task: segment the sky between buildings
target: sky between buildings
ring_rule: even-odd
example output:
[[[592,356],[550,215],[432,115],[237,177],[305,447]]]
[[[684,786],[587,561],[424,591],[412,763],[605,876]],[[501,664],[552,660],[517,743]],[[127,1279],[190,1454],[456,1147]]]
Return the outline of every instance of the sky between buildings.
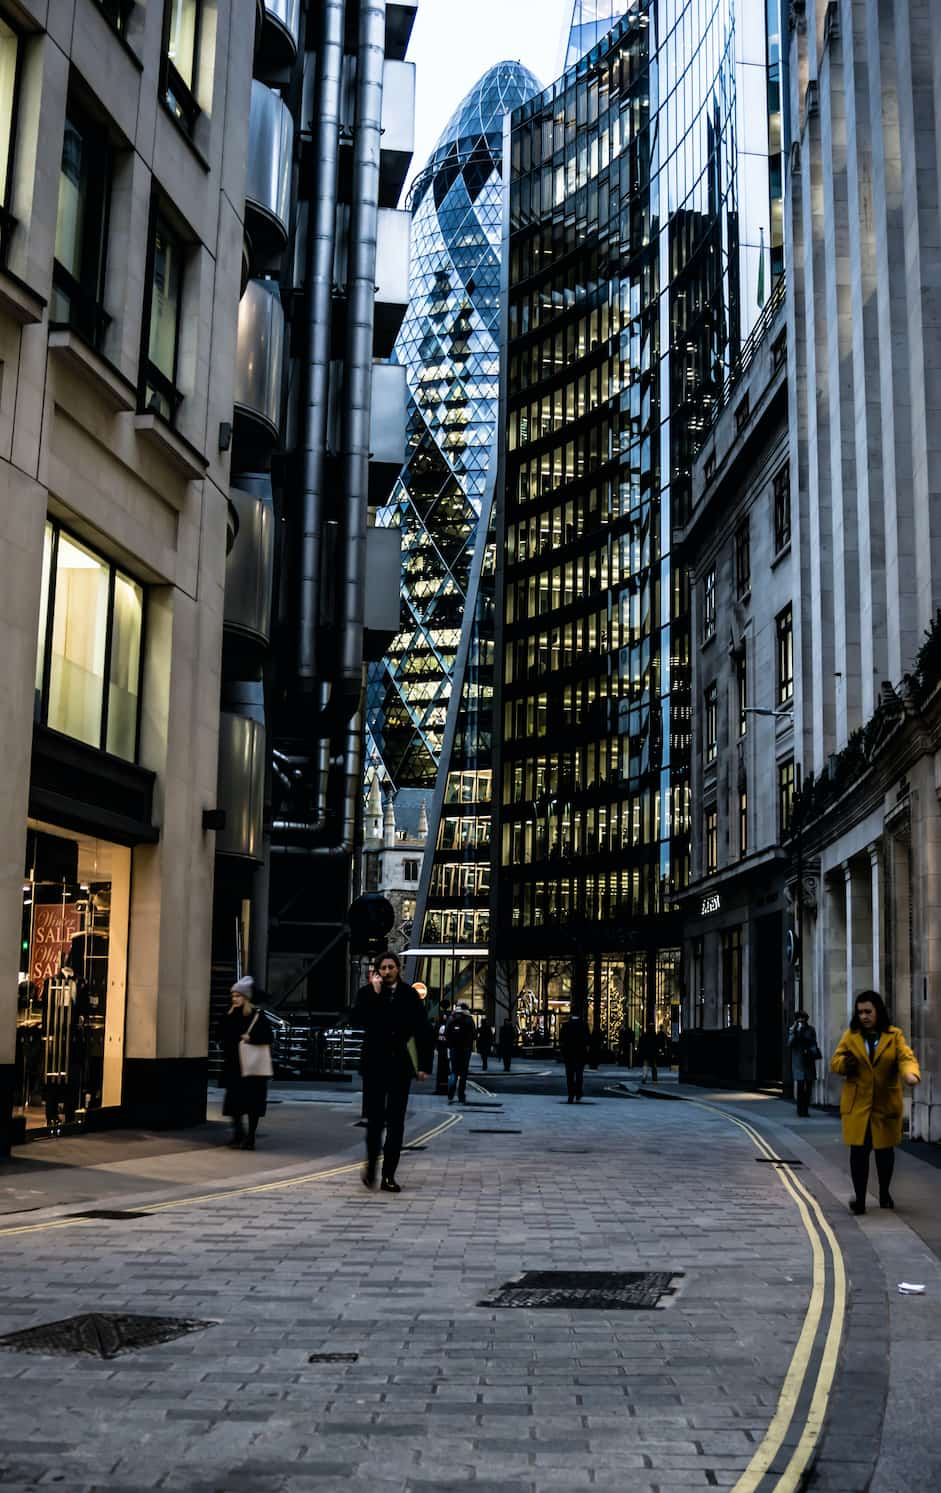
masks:
[[[408,55],[417,66],[416,139],[412,176],[421,170],[455,107],[489,66],[503,60],[518,60],[531,69],[546,86],[562,71],[563,33],[571,18],[572,0],[421,0]]]

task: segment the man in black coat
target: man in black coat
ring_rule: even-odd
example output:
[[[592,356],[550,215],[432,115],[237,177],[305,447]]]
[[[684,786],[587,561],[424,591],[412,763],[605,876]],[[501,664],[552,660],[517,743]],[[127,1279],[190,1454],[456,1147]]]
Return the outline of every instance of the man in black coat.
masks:
[[[460,1001],[446,1023],[445,1039],[448,1048],[450,1071],[448,1083],[448,1104],[452,1103],[456,1092],[459,1103],[466,1103],[466,1086],[470,1059],[476,1037],[476,1026],[466,1002]]]
[[[382,1152],[381,1190],[396,1194],[402,1190],[394,1178],[401,1152],[411,1078],[425,1079],[433,1064],[433,1042],[421,999],[413,987],[401,980],[400,962],[395,954],[386,951],[377,960],[369,983],[358,991],[353,1021],[365,1032],[361,1061],[367,1124],[366,1137],[367,1159],[362,1182],[371,1189],[375,1184],[378,1159]]]
[[[583,1076],[589,1050],[589,1035],[584,1021],[577,1011],[572,1011],[569,1017],[561,1026],[559,1036],[559,1047],[565,1065],[568,1094],[568,1103],[581,1102],[583,1093]]]

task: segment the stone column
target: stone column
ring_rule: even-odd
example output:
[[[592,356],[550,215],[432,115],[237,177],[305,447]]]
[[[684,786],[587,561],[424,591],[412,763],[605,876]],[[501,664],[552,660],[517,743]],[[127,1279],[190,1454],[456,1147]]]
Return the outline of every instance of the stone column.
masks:
[[[871,894],[872,952],[872,988],[882,993],[883,989],[882,974],[882,942],[881,938],[882,886],[881,845],[878,841],[868,847],[870,863]]]
[[[845,1005],[847,1023],[852,1015],[854,993],[854,938],[853,915],[853,876],[851,863],[845,860],[841,867],[844,879],[845,937]]]

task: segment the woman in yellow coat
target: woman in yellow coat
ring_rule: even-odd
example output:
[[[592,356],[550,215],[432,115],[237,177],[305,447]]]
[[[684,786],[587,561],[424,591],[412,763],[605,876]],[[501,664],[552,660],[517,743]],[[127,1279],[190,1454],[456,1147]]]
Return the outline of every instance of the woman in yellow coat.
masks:
[[[850,1147],[850,1169],[856,1197],[848,1204],[853,1214],[865,1214],[870,1152],[874,1150],[881,1208],[895,1207],[889,1191],[894,1165],[894,1147],[901,1142],[903,1107],[902,1083],[915,1087],[921,1076],[917,1060],[899,1028],[891,1024],[881,995],[867,990],[856,997],[853,1017],[831,1060],[831,1070],[845,1079],[840,1106],[844,1143]]]

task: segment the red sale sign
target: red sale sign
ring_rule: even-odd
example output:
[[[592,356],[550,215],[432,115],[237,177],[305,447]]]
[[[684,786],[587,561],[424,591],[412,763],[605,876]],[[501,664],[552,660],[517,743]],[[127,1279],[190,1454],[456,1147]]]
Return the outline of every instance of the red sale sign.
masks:
[[[69,952],[73,938],[81,929],[81,911],[75,905],[48,904],[36,906],[34,911],[29,979],[40,989],[46,980],[58,974],[64,958]]]

